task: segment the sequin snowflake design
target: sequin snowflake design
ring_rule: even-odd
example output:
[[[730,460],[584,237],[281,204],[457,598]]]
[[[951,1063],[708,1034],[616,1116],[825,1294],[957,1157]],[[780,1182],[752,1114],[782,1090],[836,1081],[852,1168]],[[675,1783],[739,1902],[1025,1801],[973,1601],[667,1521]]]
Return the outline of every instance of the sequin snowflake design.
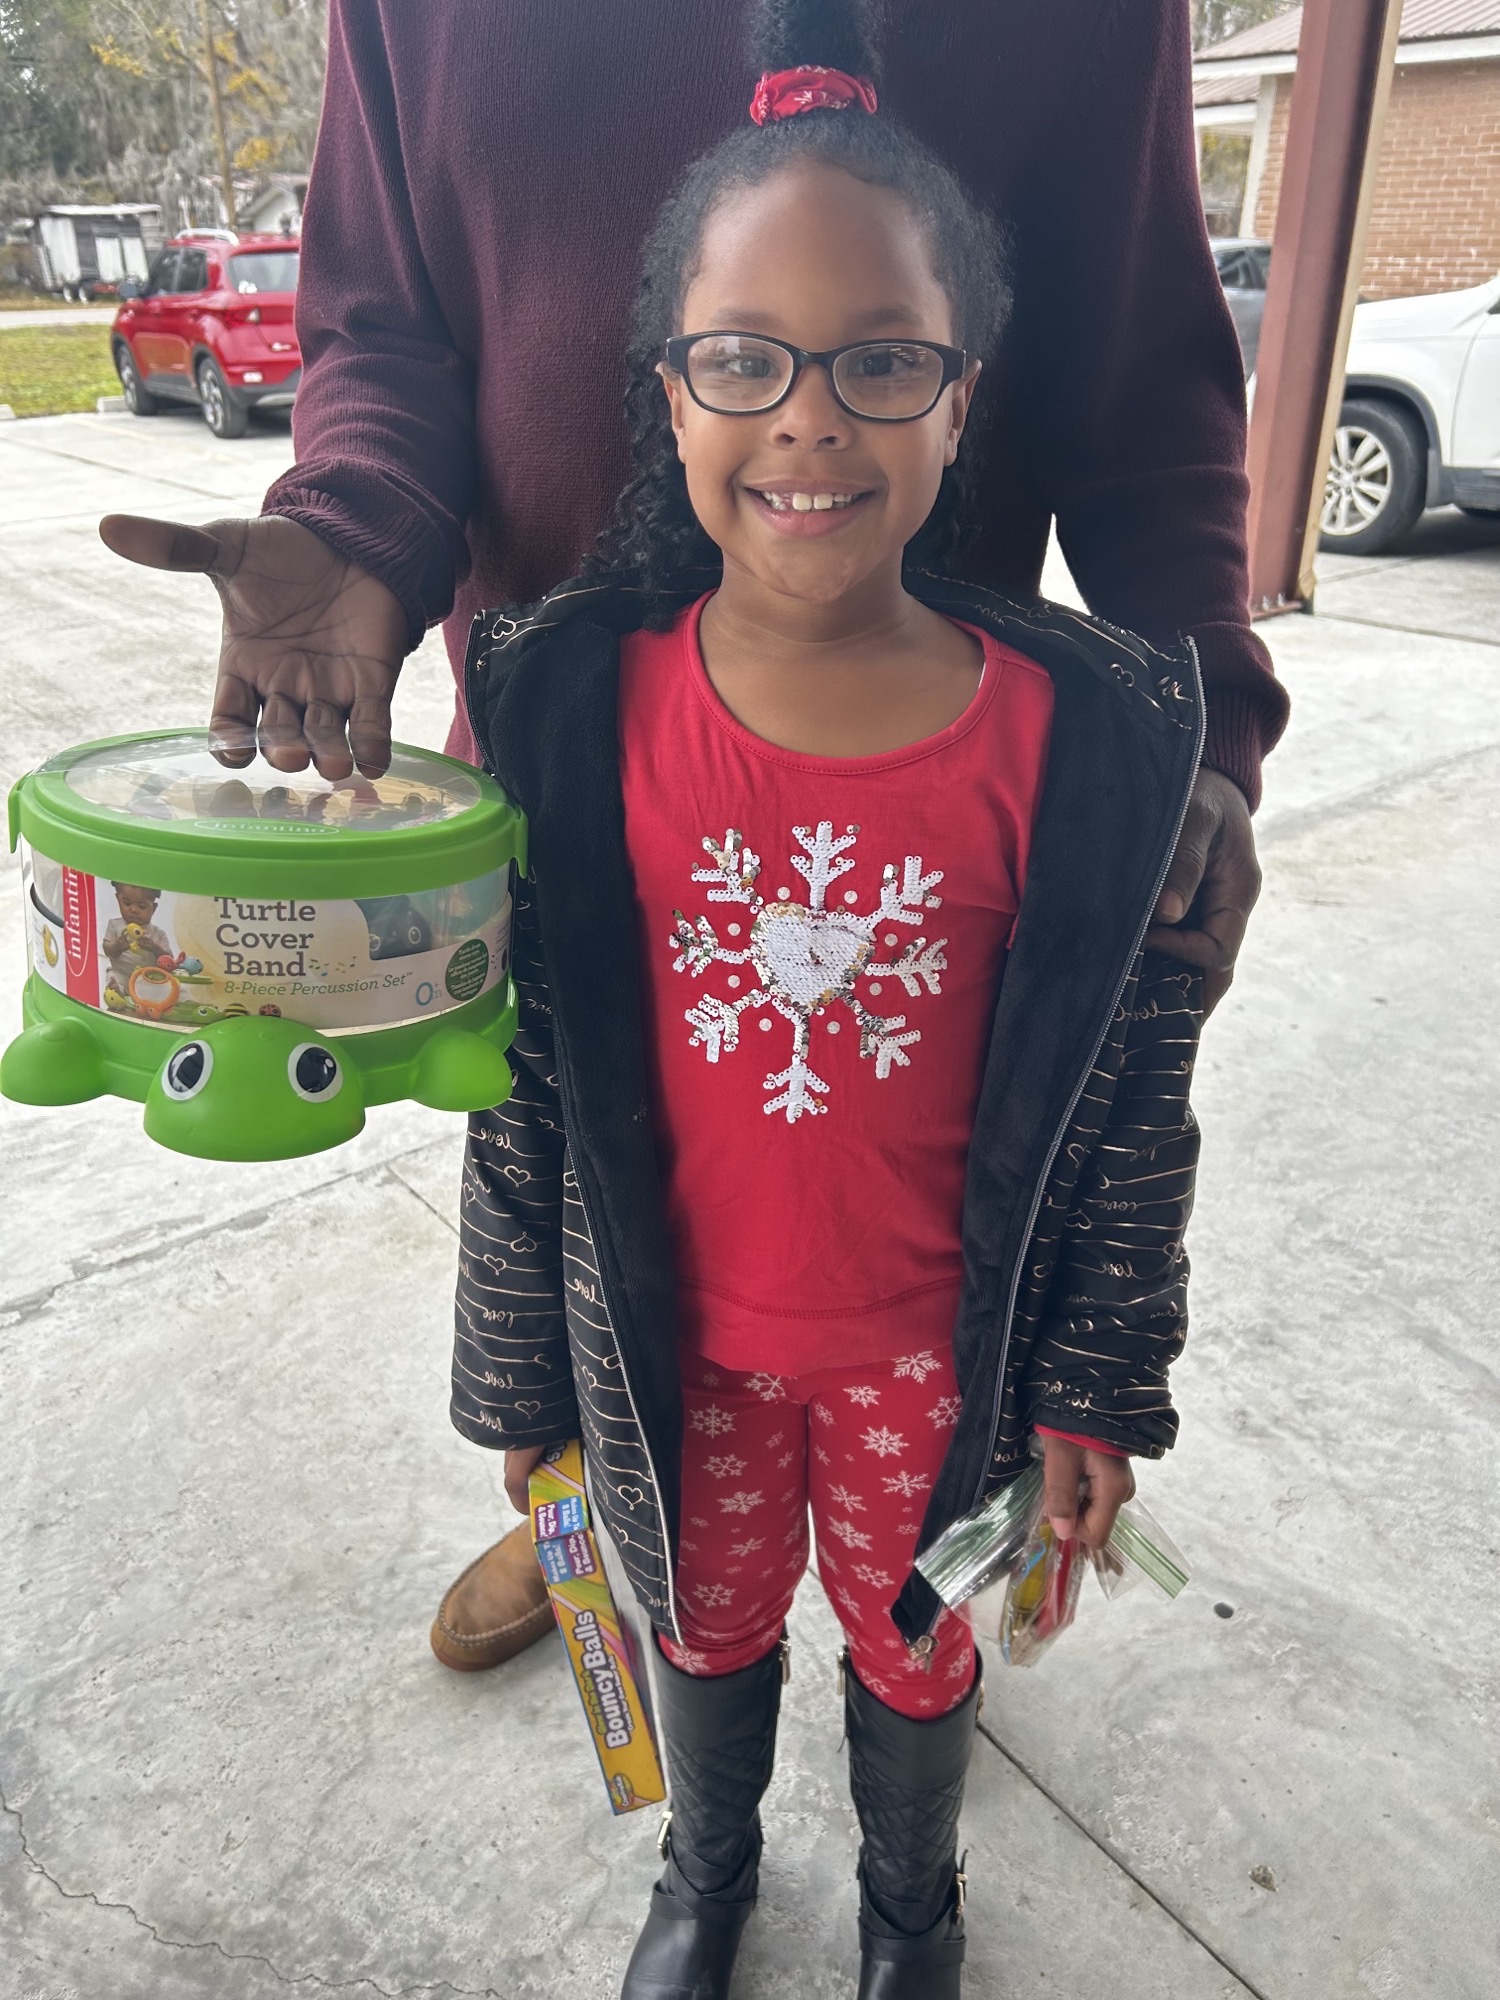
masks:
[[[909,998],[940,994],[947,939],[919,935],[889,959],[877,957],[877,934],[884,925],[919,926],[942,902],[934,891],[944,871],[923,872],[919,855],[884,865],[878,908],[859,916],[853,891],[844,892],[844,907],[827,907],[828,889],[857,864],[848,854],[860,834],[856,823],[835,838],[832,821],[791,829],[802,852],[791,856],[791,866],[808,884],[807,903],[792,902],[787,891],[769,902],[755,888],[762,864],[735,828],[726,831],[722,844],[707,835],[701,843],[714,864],[693,870],[693,881],[708,884],[707,901],[741,905],[752,915],[744,947],[722,941],[709,918],[674,912],[674,970],[700,977],[713,965],[752,969],[754,989],[731,1000],[707,993],[686,1014],[692,1046],[702,1046],[710,1064],[739,1048],[741,1018],[747,1011],[774,1009],[793,1029],[789,1067],[764,1078],[766,1115],[784,1112],[788,1123],[827,1111],[828,1082],[816,1074],[809,1061],[811,1021],[837,1004],[848,1011],[859,1031],[859,1055],[872,1061],[879,1081],[910,1065],[908,1050],[922,1038],[904,1014],[882,1015],[870,1011],[855,991],[858,979],[899,981]],[[725,926],[728,938],[741,937],[742,925],[734,921]],[[734,989],[743,975],[733,970],[727,983]]]

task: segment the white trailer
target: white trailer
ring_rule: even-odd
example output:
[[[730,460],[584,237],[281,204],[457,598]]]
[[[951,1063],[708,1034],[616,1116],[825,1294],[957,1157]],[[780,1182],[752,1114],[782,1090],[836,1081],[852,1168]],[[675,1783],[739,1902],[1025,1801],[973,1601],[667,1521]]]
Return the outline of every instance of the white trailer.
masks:
[[[38,279],[43,289],[70,298],[87,298],[114,288],[123,278],[145,279],[150,259],[163,240],[161,210],[155,204],[122,204],[101,206],[57,205],[42,210],[34,221],[31,234]]]

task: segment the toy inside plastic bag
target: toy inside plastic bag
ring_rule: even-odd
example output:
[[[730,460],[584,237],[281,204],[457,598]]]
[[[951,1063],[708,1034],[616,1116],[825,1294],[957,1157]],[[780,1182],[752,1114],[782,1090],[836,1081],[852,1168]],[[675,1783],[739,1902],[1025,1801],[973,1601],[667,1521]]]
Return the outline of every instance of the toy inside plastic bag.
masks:
[[[978,1634],[997,1639],[1006,1664],[1028,1666],[1073,1622],[1086,1568],[1092,1568],[1107,1599],[1119,1597],[1144,1578],[1169,1600],[1176,1597],[1189,1579],[1185,1559],[1139,1498],[1123,1503],[1104,1550],[1088,1550],[1076,1537],[1061,1543],[1054,1533],[1044,1507],[1040,1456],[1014,1481],[975,1512],[955,1523],[917,1559],[917,1567],[950,1608],[961,1609]]]

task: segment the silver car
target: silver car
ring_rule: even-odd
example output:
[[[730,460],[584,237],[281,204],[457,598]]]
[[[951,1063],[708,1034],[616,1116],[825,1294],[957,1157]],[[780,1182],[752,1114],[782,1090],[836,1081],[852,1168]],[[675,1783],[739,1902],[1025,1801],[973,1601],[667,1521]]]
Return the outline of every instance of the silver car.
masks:
[[[1269,242],[1255,239],[1221,238],[1210,242],[1217,269],[1234,322],[1241,347],[1245,374],[1247,379],[1255,370],[1272,247]]]

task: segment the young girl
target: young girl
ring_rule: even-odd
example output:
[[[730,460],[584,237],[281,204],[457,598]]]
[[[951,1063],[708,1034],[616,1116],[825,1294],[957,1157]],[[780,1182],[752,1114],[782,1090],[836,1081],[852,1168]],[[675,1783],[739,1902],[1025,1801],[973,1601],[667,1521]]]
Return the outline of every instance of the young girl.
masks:
[[[1099,1546],[1133,1485],[1128,1455],[1160,1456],[1176,1435],[1165,1377],[1185,1334],[1183,1238],[1197,1145],[1186,1095],[1198,1020],[1196,975],[1140,949],[1191,790],[1202,726],[1196,665],[1076,614],[961,586],[945,574],[962,511],[960,437],[1008,305],[997,232],[940,164],[879,113],[862,11],[849,0],[768,0],[751,124],[694,167],[647,244],[629,398],[638,468],[603,558],[532,610],[476,621],[466,693],[488,764],[530,816],[533,869],[517,900],[513,961],[522,1010],[511,1101],[473,1122],[464,1187],[454,1417],[468,1436],[505,1448],[512,1499],[545,1445],[582,1432],[600,1507],[658,1637],[657,1698],[673,1796],[662,1873],[625,1979],[626,2000],[723,2000],[755,1884],[786,1652],[783,1623],[816,1534],[818,1574],[847,1635],[846,1724],[861,1842],[862,2000],[952,2000],[964,1950],[956,1826],[981,1693],[973,1637],[912,1568],[916,1551],[1019,1472],[1039,1431],[1057,1528]]]

